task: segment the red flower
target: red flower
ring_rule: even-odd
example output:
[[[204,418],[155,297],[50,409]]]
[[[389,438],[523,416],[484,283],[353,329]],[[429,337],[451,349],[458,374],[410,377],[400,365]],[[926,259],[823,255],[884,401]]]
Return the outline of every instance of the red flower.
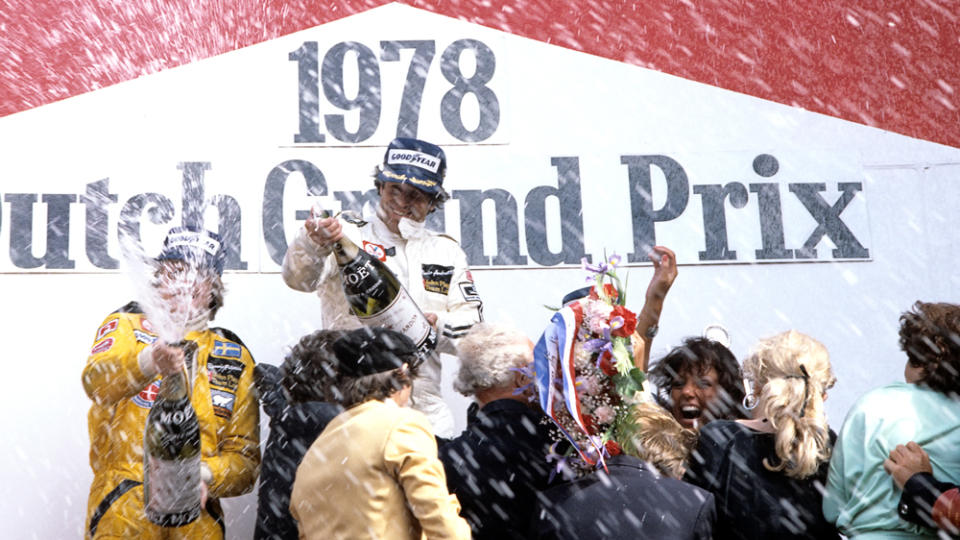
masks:
[[[596,422],[593,416],[585,413],[582,417],[583,423],[586,430],[589,435],[593,435],[595,431],[595,426]]]
[[[613,456],[620,455],[622,452],[622,450],[618,443],[612,440],[608,440],[605,444],[606,449],[612,457]]]
[[[616,316],[622,317],[624,322],[623,326],[611,332],[612,336],[625,337],[629,337],[634,333],[637,324],[636,315],[622,306],[618,305],[614,305],[611,315],[611,319]]]
[[[619,296],[619,292],[613,285],[609,283],[604,283],[604,293],[615,302],[616,302]]]
[[[617,374],[617,370],[614,364],[612,354],[607,350],[603,350],[600,357],[599,362],[599,366],[601,370],[604,374],[608,376],[612,376]]]
[[[613,285],[609,283],[604,283],[603,288],[604,294],[608,297],[615,303],[619,297],[619,292]],[[596,289],[596,285],[590,289],[589,298],[593,300],[599,300],[599,296]]]

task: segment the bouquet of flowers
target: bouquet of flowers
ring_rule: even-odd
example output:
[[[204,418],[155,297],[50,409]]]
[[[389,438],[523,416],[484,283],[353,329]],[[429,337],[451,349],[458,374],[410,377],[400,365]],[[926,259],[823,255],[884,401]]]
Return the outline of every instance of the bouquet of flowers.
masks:
[[[565,457],[552,453],[549,459],[558,461],[558,470],[572,469],[581,471],[604,465],[604,458],[622,453],[618,441],[621,435],[628,435],[632,423],[629,417],[630,407],[641,399],[645,374],[635,365],[632,341],[637,322],[636,314],[625,308],[625,288],[615,272],[621,257],[613,255],[600,264],[592,265],[583,260],[584,269],[589,273],[588,282],[594,283],[588,295],[556,311],[534,350],[535,381],[541,406],[572,446]]]

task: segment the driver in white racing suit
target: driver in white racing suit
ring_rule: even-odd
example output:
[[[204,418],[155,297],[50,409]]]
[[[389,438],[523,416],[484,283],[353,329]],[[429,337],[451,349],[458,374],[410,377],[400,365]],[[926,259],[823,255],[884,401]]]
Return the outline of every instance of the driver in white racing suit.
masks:
[[[363,209],[362,218],[345,212],[338,218],[322,218],[314,216],[307,220],[287,250],[283,263],[282,275],[287,285],[296,290],[308,292],[316,291],[322,302],[322,319],[324,329],[349,329],[361,326],[359,319],[353,315],[341,286],[338,267],[332,251],[333,243],[345,235],[367,252],[384,262],[397,277],[429,320],[438,330],[437,352],[455,355],[455,344],[474,324],[482,319],[482,303],[476,291],[464,252],[453,238],[427,229],[424,224],[425,218],[449,197],[442,186],[446,168],[445,154],[438,146],[416,139],[398,138],[391,142],[375,175],[375,186],[380,197],[375,206],[368,203]],[[413,407],[427,415],[437,436],[449,438],[455,435],[452,413],[442,399],[440,355],[432,355],[420,368],[420,374],[413,390]]]

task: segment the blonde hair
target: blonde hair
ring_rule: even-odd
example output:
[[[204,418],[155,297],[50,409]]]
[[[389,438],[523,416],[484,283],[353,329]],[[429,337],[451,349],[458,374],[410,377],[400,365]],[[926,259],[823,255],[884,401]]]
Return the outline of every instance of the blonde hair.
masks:
[[[765,458],[763,463],[767,470],[784,472],[787,476],[802,479],[813,475],[821,464],[830,458],[829,428],[823,408],[823,395],[836,381],[830,364],[828,351],[822,344],[807,335],[791,330],[758,342],[743,366],[744,374],[759,389],[759,408],[775,430],[775,450],[780,462],[775,465]]]
[[[687,457],[696,443],[698,437],[694,431],[682,427],[672,414],[653,402],[642,402],[632,406],[629,419],[621,429],[620,440],[621,447],[625,453],[637,457],[654,465],[665,475],[678,479],[683,476]]]

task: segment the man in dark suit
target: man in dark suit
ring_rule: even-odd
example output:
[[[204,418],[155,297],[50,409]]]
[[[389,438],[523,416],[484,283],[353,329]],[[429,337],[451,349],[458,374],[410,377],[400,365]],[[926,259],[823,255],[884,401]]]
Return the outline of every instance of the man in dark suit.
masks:
[[[561,539],[581,540],[619,538],[697,540],[711,538],[716,514],[713,494],[677,479],[683,473],[682,464],[695,438],[689,430],[683,429],[669,413],[651,402],[635,405],[632,411],[636,430],[619,443],[624,453],[606,458],[606,471],[602,467],[592,473],[550,488],[540,494],[538,507],[533,517],[529,537],[546,540]]]
[[[532,344],[526,336],[511,327],[478,322],[459,343],[457,349],[461,365],[453,386],[462,394],[474,397],[476,401],[468,411],[468,428],[455,439],[442,443],[439,456],[444,465],[449,490],[458,497],[461,504],[461,515],[470,523],[474,539],[525,539],[528,522],[536,503],[535,492],[545,488],[549,480],[551,467],[546,458],[552,440],[546,417],[521,389],[531,381],[522,371],[532,360]]]

